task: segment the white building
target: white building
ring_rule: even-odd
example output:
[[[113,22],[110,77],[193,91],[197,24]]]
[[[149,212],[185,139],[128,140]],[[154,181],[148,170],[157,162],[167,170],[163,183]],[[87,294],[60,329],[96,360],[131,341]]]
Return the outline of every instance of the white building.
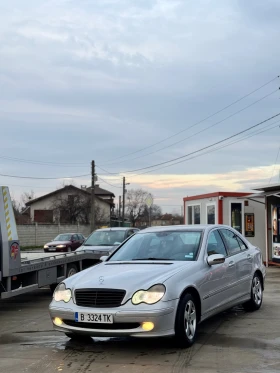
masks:
[[[70,185],[29,201],[26,204],[25,214],[28,214],[32,222],[43,223],[74,223],[78,222],[83,223],[89,223],[89,217],[91,209],[91,205],[90,192],[84,188],[80,189],[72,185]],[[114,206],[114,194],[101,188],[96,186],[95,200],[96,220],[97,222],[107,224],[110,222],[111,213]],[[97,193],[105,197],[104,198],[100,197]],[[70,218],[73,221],[69,221]]]
[[[265,203],[264,196],[260,195],[253,195],[250,193],[224,192],[217,192],[187,197],[184,198],[184,224],[223,224],[228,225],[234,228],[244,235],[251,243],[262,249],[264,259],[265,258],[266,252],[265,215]]]

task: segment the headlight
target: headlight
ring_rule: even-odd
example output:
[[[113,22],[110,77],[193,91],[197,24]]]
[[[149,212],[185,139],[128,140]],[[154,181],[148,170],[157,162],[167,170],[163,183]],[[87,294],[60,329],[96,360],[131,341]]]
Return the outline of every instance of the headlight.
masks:
[[[53,297],[54,300],[58,302],[61,301],[65,301],[63,302],[68,303],[70,300],[72,295],[71,294],[71,290],[66,288],[64,283],[58,285],[54,292]]]
[[[65,248],[67,246],[65,245],[57,245],[57,248]]]
[[[151,287],[150,289],[146,290],[140,290],[134,293],[133,297],[132,298],[132,304],[137,305],[141,303],[152,304],[156,303],[160,300],[161,300],[165,293],[166,289],[164,285],[160,284]]]
[[[48,245],[44,245],[44,248],[48,248]]]

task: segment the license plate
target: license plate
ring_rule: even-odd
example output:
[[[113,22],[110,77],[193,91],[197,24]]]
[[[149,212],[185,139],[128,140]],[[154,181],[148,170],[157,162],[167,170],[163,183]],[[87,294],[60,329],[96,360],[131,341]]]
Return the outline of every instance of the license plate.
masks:
[[[56,249],[54,248],[49,248],[49,251],[56,251]]]
[[[95,323],[101,323],[112,324],[113,322],[113,315],[111,314],[101,314],[89,313],[85,313],[75,312],[75,320],[76,322]]]

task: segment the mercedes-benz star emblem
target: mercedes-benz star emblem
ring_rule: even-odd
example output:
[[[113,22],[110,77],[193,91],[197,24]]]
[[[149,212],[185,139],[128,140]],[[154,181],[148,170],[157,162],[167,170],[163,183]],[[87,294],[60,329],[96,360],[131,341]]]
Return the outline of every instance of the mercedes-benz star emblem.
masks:
[[[103,284],[104,280],[104,278],[105,277],[101,276],[99,278],[99,283],[102,284]]]

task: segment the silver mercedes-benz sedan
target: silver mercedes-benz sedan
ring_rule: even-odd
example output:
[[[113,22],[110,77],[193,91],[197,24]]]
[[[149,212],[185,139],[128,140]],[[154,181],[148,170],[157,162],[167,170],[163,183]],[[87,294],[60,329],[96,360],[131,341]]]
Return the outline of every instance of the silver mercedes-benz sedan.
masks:
[[[247,311],[258,310],[262,304],[265,274],[261,251],[250,243],[238,232],[228,226],[220,225],[194,226],[175,226],[148,228],[134,235],[125,242],[109,257],[103,258],[103,262],[68,278],[58,285],[53,295],[53,299],[50,305],[50,313],[55,329],[64,333],[71,338],[84,338],[88,336],[122,336],[145,337],[174,336],[179,345],[188,347],[194,343],[198,324],[209,317],[235,305],[242,304]]]

